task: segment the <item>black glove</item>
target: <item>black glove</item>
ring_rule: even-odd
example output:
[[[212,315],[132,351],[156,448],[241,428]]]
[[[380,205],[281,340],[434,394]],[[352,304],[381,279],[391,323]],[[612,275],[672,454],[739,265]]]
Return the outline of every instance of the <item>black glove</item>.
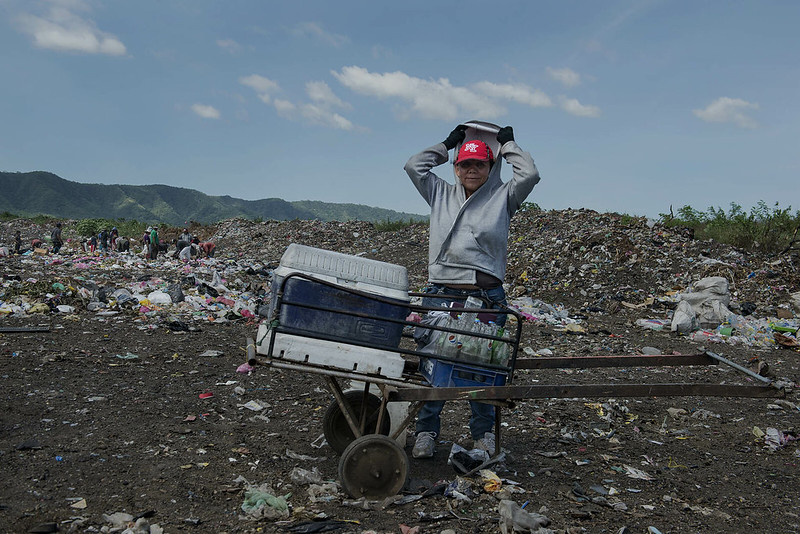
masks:
[[[460,125],[455,128],[443,142],[447,149],[448,150],[454,149],[456,145],[464,140],[466,135],[465,132],[468,126],[464,125]]]
[[[496,138],[499,143],[502,147],[506,142],[514,140],[513,130],[511,126],[507,126],[500,129],[497,134]]]

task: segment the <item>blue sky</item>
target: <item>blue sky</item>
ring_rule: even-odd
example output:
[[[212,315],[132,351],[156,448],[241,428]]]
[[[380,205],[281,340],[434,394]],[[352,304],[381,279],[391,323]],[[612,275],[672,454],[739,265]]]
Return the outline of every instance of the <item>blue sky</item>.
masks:
[[[247,199],[276,198],[362,204],[424,214],[428,210],[402,169],[409,155],[444,139],[456,124],[475,119],[513,126],[518,143],[532,154],[543,178],[528,199],[547,209],[586,208],[654,217],[687,204],[699,210],[738,203],[748,210],[759,201],[800,209],[800,104],[800,1],[573,1],[431,2],[211,0],[51,0],[0,0],[0,171],[47,170],[69,180],[88,183],[165,184]],[[453,177],[448,164],[436,171],[443,177]]]

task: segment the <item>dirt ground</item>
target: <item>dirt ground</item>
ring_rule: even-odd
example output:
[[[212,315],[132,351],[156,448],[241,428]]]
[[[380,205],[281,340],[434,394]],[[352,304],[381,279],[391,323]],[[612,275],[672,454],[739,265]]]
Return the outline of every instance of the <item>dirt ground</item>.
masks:
[[[727,274],[734,292],[732,305],[754,302],[757,316],[770,317],[778,310],[790,310],[788,296],[798,291],[795,260],[751,257],[712,243],[700,243],[641,222],[629,226],[615,216],[567,210],[515,217],[509,261],[509,295],[532,297],[563,306],[583,329],[573,332],[543,321],[524,321],[521,348],[563,356],[642,354],[654,348],[664,354],[697,354],[707,349],[748,370],[767,365],[766,377],[785,388],[772,398],[666,397],[528,398],[502,410],[504,462],[491,467],[502,480],[501,491],[486,492],[481,476],[468,477],[460,487],[470,500],[436,492],[437,484],[456,482],[458,475],[446,461],[453,442],[470,447],[467,402],[448,402],[434,459],[410,460],[409,483],[397,502],[356,501],[341,491],[312,499],[310,482],[296,476],[299,468],[320,473],[323,482],[338,481],[338,454],[321,440],[323,415],[334,400],[321,376],[257,366],[247,375],[236,370],[247,359],[245,339],[254,336],[261,318],[235,312],[229,302],[213,310],[166,306],[143,311],[138,304],[88,310],[99,288],[121,288],[152,281],[163,285],[179,282],[187,295],[196,294],[216,270],[232,293],[265,302],[270,273],[288,243],[297,242],[405,265],[414,290],[424,283],[428,239],[424,225],[379,234],[368,223],[266,222],[228,221],[209,229],[219,244],[218,259],[184,265],[166,258],[155,262],[88,259],[74,248],[54,262],[50,255],[0,258],[4,284],[0,301],[71,305],[73,313],[0,314],[0,445],[0,532],[153,532],[242,533],[294,531],[465,533],[501,532],[499,506],[502,498],[548,518],[551,531],[601,533],[800,532],[800,454],[795,439],[800,415],[793,386],[800,375],[800,353],[788,348],[711,343],[665,330],[655,331],[635,325],[637,319],[670,316],[672,305],[656,297],[708,274]],[[707,383],[754,385],[756,379],[726,365],[523,370],[514,373],[514,385]],[[275,496],[288,496],[289,514],[285,519],[249,520],[242,509],[246,487],[267,484]],[[601,249],[607,260],[602,264],[589,253]],[[93,298],[80,297],[77,287],[88,287]],[[297,525],[314,520],[316,529]]]

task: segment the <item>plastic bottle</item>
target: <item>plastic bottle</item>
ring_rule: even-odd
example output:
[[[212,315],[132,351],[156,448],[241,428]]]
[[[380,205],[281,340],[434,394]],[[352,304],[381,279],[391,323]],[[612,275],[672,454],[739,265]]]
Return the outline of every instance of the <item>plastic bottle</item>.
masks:
[[[478,363],[489,363],[490,359],[489,347],[487,343],[489,340],[478,336],[468,335],[462,335],[462,359],[468,360]],[[470,325],[465,324],[461,327],[477,334],[484,334],[488,333],[485,324],[476,319]]]
[[[508,343],[501,341],[493,341],[492,346],[491,363],[504,366],[507,365],[509,357],[509,347]],[[495,335],[498,337],[504,337],[504,328],[501,327],[497,329]]]
[[[473,308],[483,308],[483,303],[478,297],[470,296],[466,299],[464,307],[468,309]],[[460,320],[464,321],[466,324],[471,326],[477,319],[477,312],[466,312],[461,314]]]
[[[475,338],[479,348],[478,353],[478,360],[480,363],[487,364],[491,363],[491,349],[493,340],[485,338]],[[483,323],[479,321],[477,323],[477,331],[486,335],[494,335],[495,328],[491,325]]]
[[[460,359],[470,361],[478,361],[479,346],[476,342],[479,338],[465,334],[448,334],[447,336],[451,342],[457,347],[457,355],[453,356]],[[477,318],[477,312],[462,312],[453,326],[457,329],[473,332],[476,331],[476,324],[480,324]],[[482,308],[482,301],[476,297],[470,296],[466,300],[464,307],[468,309]]]
[[[438,338],[437,349],[437,353],[442,356],[452,358],[457,358],[461,349],[460,335],[452,332],[444,331],[440,331]],[[448,328],[456,328],[459,326],[457,321],[448,318],[443,327]]]

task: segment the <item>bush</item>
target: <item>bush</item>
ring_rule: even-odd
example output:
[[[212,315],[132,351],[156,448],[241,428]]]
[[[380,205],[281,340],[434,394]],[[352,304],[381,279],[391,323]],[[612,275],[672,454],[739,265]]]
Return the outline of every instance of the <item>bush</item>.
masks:
[[[79,236],[84,237],[88,237],[99,234],[101,230],[106,229],[110,231],[112,227],[116,227],[121,237],[132,237],[136,238],[143,233],[147,227],[147,223],[141,223],[135,220],[129,220],[123,219],[117,220],[97,219],[82,219],[77,222],[75,228],[75,233]]]
[[[796,230],[800,225],[800,210],[792,214],[791,207],[780,209],[778,201],[771,209],[764,201],[760,201],[747,214],[739,204],[731,203],[728,213],[721,208],[709,207],[704,213],[686,205],[679,209],[677,218],[672,214],[660,214],[661,222],[668,227],[684,227],[693,229],[696,239],[712,239],[718,242],[728,244],[744,250],[775,253],[785,250],[791,241]]]
[[[532,202],[523,202],[520,207],[518,211],[520,212],[537,211],[542,211],[541,207],[536,203]]]

